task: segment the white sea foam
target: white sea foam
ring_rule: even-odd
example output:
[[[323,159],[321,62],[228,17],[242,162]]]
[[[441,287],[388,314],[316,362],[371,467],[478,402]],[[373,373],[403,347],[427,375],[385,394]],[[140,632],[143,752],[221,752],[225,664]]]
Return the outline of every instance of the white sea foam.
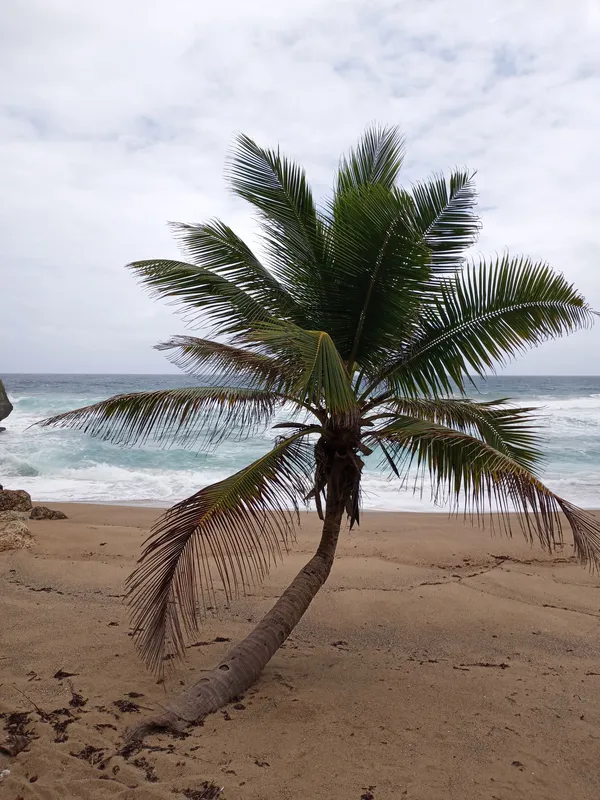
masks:
[[[48,430],[30,426],[42,418],[122,392],[168,385],[186,385],[161,376],[46,376],[36,382],[36,376],[23,376],[11,392],[11,378],[5,380],[15,411],[3,424],[9,429],[0,435],[0,482],[9,487],[24,488],[41,501],[80,501],[168,505],[240,469],[272,446],[273,438],[282,432],[270,429],[246,441],[223,442],[215,452],[200,456],[180,449],[162,450],[153,444],[143,449],[120,448],[72,431]],[[512,396],[516,404],[540,407],[543,446],[547,454],[544,477],[551,487],[575,503],[590,507],[600,507],[600,379],[532,379],[497,378],[496,385],[485,388],[484,398]],[[363,483],[363,498],[366,509],[442,510],[431,501],[427,485],[423,486],[423,495],[414,493],[380,469],[376,459],[367,460]]]

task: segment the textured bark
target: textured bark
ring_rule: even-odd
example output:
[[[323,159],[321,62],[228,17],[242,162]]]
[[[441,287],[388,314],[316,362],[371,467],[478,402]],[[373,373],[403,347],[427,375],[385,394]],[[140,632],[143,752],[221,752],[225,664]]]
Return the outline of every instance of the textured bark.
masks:
[[[199,721],[245,692],[257,680],[264,668],[293,630],[328,577],[333,563],[346,499],[339,491],[329,491],[321,540],[316,553],[295,578],[272,608],[248,636],[231,650],[215,669],[181,694],[169,700],[162,713],[143,721],[128,732],[125,744],[139,741],[146,735],[156,729],[169,729],[180,732],[189,724]]]

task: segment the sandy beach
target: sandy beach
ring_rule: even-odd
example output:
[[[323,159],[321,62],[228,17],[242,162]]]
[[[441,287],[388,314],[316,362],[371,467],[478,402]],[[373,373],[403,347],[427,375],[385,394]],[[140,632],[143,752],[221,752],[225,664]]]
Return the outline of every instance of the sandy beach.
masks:
[[[36,539],[34,549],[0,553],[1,582],[0,726],[19,725],[35,735],[27,750],[12,758],[0,752],[0,770],[11,769],[0,785],[2,800],[54,800],[112,798],[143,800],[176,797],[200,798],[205,782],[222,786],[224,800],[324,799],[497,800],[596,800],[600,795],[598,748],[600,740],[600,582],[573,562],[570,545],[552,558],[520,539],[498,538],[440,514],[369,513],[357,531],[344,532],[332,576],[289,641],[271,663],[258,684],[238,703],[212,716],[182,740],[159,735],[147,739],[148,748],[128,758],[112,756],[101,770],[96,764],[119,747],[119,737],[135,717],[161,705],[165,691],[176,690],[213,665],[231,641],[244,636],[312,552],[318,535],[317,518],[305,514],[295,550],[261,588],[206,624],[185,665],[164,686],[146,671],[132,647],[122,586],[157,513],[156,509],[56,504],[70,519],[28,523]]]

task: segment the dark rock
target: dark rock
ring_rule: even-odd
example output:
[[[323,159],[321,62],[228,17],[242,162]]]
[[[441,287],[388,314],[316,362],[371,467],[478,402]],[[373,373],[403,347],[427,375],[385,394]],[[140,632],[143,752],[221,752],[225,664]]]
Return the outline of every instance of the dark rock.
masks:
[[[60,511],[41,506],[34,506],[30,514],[30,519],[35,520],[49,520],[68,519],[67,515]]]
[[[13,407],[7,396],[2,380],[0,380],[0,421],[8,417],[13,410]]]
[[[21,512],[30,511],[33,507],[30,496],[25,490],[2,490],[0,493],[0,511],[12,510]]]

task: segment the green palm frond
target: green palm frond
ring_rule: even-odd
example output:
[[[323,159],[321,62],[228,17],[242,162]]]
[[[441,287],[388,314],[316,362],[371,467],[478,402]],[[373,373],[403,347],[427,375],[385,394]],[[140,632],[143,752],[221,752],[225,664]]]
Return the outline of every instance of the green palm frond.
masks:
[[[270,322],[255,326],[252,332],[244,338],[261,345],[271,357],[284,364],[290,373],[295,373],[296,377],[293,384],[288,387],[288,393],[304,403],[331,413],[357,415],[356,402],[349,375],[331,337],[326,332],[305,330],[289,323],[279,322]]]
[[[142,392],[120,395],[92,405],[54,416],[39,423],[43,427],[68,428],[78,430],[110,442],[125,445],[142,444],[150,440],[166,446],[192,447],[202,439],[206,446],[234,434],[241,439],[250,437],[270,421],[275,410],[282,402],[278,396],[269,391],[248,388],[207,386]]]
[[[406,215],[416,234],[427,245],[431,252],[431,264],[434,272],[448,273],[458,271],[464,264],[464,252],[476,242],[481,227],[478,217],[473,213],[477,198],[473,180],[473,174],[463,170],[452,171],[448,181],[443,175],[435,175],[428,180],[414,183],[410,191],[397,190],[398,195],[406,206]]]
[[[393,187],[404,160],[405,146],[405,139],[399,128],[395,126],[385,127],[374,125],[366,130],[356,146],[349,151],[348,155],[342,157],[338,170],[336,185],[337,194],[341,194],[350,189],[354,189],[373,184],[379,184],[389,189]]]
[[[220,334],[232,333],[247,329],[254,322],[271,318],[270,312],[254,297],[220,275],[204,267],[172,260],[146,260],[133,262],[128,266],[145,286],[157,297],[168,299],[183,310],[186,320],[190,323],[212,321]]]
[[[508,404],[506,400],[479,402],[467,399],[437,398],[391,398],[388,404],[389,412],[376,415],[373,420],[381,420],[381,424],[386,426],[392,423],[394,416],[400,415],[445,425],[475,436],[527,469],[532,470],[537,467],[542,459],[539,430],[532,414],[537,409],[526,407],[516,407]]]
[[[204,376],[208,373],[217,374],[220,381],[226,383],[233,379],[276,391],[283,391],[288,383],[294,379],[295,373],[287,374],[285,366],[272,357],[228,344],[190,336],[176,336],[165,342],[155,346],[157,350],[165,352],[172,363],[190,375]]]
[[[318,307],[320,299],[320,287],[324,249],[322,231],[312,194],[303,169],[277,151],[264,149],[247,136],[238,135],[228,171],[229,182],[235,193],[253,205],[258,211],[264,238],[264,244],[274,272],[298,307],[303,309],[304,316],[295,322],[302,324],[308,321],[311,308]]]
[[[466,376],[470,371],[482,375],[527,348],[587,326],[592,322],[594,313],[580,293],[559,273],[552,270],[547,264],[505,255],[501,260],[471,266],[443,284],[437,301],[422,310],[419,332],[400,354],[387,365],[365,391],[365,396],[376,388],[378,383],[387,384],[391,390],[407,394],[437,392],[447,393],[463,388]]]
[[[296,514],[311,485],[313,450],[303,439],[308,432],[302,431],[276,443],[271,451],[234,475],[205,488],[170,509],[156,524],[142,554],[139,565],[128,581],[128,595],[135,641],[146,663],[155,670],[163,670],[165,656],[184,654],[187,638],[195,633],[207,606],[217,606],[214,582],[220,583],[228,601],[264,578],[273,562],[288,544]]]
[[[415,237],[404,207],[395,194],[384,186],[370,185],[357,189],[349,189],[337,199],[329,220],[331,232],[331,264],[324,281],[327,301],[323,316],[323,329],[330,333],[343,358],[351,366],[356,364],[365,369],[379,363],[392,351],[396,351],[413,331],[420,306],[426,293],[430,292],[430,252],[421,240]]]
[[[382,444],[398,472],[406,476],[411,467],[416,467],[417,476],[428,474],[431,481],[433,499],[437,502],[449,501],[453,511],[478,518],[483,512],[490,511],[499,518],[506,532],[511,533],[511,512],[515,514],[522,530],[531,543],[536,536],[543,548],[552,551],[563,544],[561,511],[572,529],[576,557],[583,563],[600,570],[600,522],[587,512],[577,508],[554,493],[528,470],[514,459],[490,445],[463,432],[441,425],[417,419],[406,418],[397,421],[367,437],[375,444]]]
[[[236,284],[240,289],[253,297],[272,314],[280,318],[293,316],[296,309],[292,299],[275,277],[266,269],[245,242],[236,235],[231,228],[219,220],[214,220],[206,224],[194,225],[179,223],[171,223],[171,227],[185,257],[189,258],[194,264],[205,268]]]

